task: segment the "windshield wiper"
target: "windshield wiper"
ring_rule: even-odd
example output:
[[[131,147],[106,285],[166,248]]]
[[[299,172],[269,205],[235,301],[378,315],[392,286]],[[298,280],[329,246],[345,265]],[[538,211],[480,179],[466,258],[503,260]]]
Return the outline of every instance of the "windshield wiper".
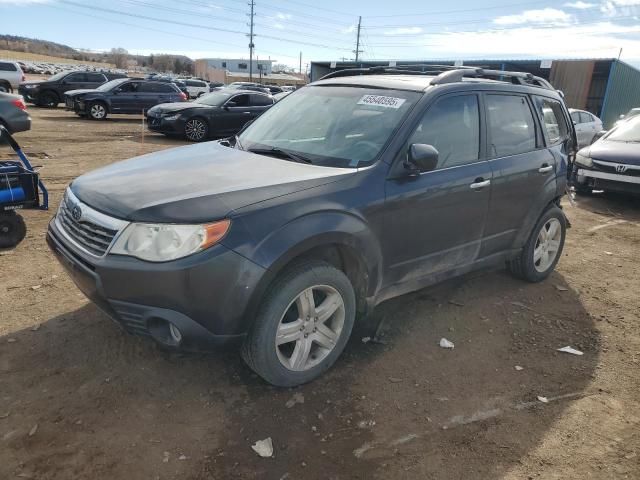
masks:
[[[312,164],[312,162],[309,158],[287,151],[281,149],[276,147],[270,148],[251,148],[246,151],[253,153],[265,155],[273,155],[283,157],[296,162],[301,163]]]

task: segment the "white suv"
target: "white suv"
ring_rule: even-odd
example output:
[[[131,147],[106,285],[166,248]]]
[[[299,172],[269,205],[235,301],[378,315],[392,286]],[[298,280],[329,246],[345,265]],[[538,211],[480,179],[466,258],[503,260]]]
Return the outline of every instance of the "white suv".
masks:
[[[14,92],[12,90],[17,90],[20,83],[25,81],[25,76],[18,63],[6,61],[0,61],[0,93]]]
[[[185,82],[188,93],[190,99],[194,99],[199,97],[205,94],[210,93],[210,88],[208,83],[204,81],[193,79],[177,79]]]

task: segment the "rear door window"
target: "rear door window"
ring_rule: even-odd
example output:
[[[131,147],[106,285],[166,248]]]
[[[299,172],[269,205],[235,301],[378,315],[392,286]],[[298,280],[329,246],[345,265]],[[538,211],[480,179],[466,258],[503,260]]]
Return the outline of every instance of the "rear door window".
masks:
[[[106,82],[106,78],[103,74],[97,73],[87,73],[87,81],[93,83],[102,83]]]
[[[409,140],[409,144],[426,144],[434,146],[439,153],[437,169],[447,168],[477,162],[479,158],[480,142],[480,127],[478,97],[474,95],[460,95],[445,97],[429,108]]]
[[[488,94],[486,98],[486,104],[488,120],[489,140],[489,155],[494,158],[515,155],[532,151],[537,148],[535,121],[526,97],[515,95],[505,95]]]
[[[580,112],[572,112],[571,115],[572,120],[575,124],[579,124],[581,123]]]
[[[535,102],[539,117],[541,121],[546,139],[549,146],[558,144],[566,140],[569,136],[569,130],[563,112],[562,105],[557,101],[540,97],[535,97]]]
[[[584,112],[580,112],[581,123],[590,123],[594,121],[592,116],[588,113]]]

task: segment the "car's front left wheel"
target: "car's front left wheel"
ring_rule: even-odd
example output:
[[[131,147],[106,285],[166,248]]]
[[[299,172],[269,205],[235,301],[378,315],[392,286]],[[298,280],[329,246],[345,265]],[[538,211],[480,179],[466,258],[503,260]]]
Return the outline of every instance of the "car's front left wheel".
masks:
[[[207,137],[209,132],[209,128],[207,122],[200,118],[193,118],[186,121],[184,129],[184,134],[187,139],[191,141],[196,142],[204,141]]]
[[[303,384],[314,380],[331,367],[345,348],[355,321],[356,311],[355,293],[352,284],[343,272],[324,262],[302,263],[281,274],[270,287],[243,346],[242,355],[247,364],[266,381],[276,386],[291,387]]]

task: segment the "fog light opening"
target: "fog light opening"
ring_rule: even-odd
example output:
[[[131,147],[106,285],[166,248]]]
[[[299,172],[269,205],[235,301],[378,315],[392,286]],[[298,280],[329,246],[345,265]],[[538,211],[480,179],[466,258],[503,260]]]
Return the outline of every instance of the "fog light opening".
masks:
[[[182,334],[178,328],[173,324],[169,322],[169,331],[172,339],[176,344],[180,344],[182,340]]]

